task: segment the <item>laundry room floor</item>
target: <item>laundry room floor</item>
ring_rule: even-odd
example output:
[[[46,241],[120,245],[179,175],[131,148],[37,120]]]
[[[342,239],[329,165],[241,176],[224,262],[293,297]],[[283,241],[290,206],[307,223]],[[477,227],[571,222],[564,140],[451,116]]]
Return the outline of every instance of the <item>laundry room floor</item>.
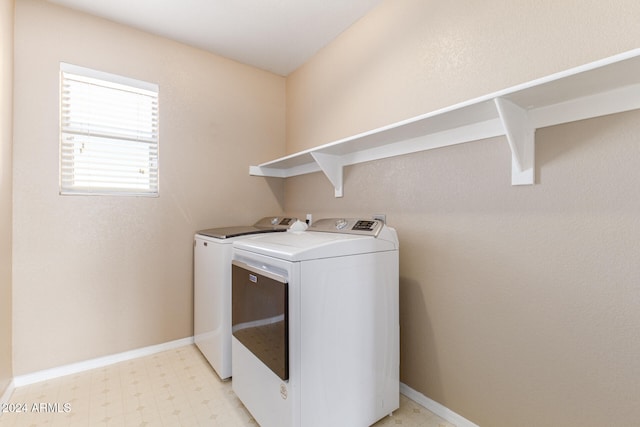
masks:
[[[259,427],[255,421],[232,391],[231,381],[221,381],[195,346],[191,345],[148,356],[43,382],[16,388],[6,409],[12,410],[0,414],[0,427],[104,427],[108,426],[127,427],[160,427]],[[400,399],[400,409],[376,423],[375,427],[400,426],[405,427],[456,427],[401,394]]]

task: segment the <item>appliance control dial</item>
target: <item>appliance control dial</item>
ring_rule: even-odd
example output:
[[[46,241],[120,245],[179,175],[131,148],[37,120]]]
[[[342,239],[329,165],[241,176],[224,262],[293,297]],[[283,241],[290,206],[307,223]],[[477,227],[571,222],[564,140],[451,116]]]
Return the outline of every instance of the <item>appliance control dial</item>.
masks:
[[[271,225],[277,225],[279,222],[279,218],[276,217],[271,219]]]
[[[345,228],[348,224],[348,221],[345,219],[338,219],[335,223],[336,229],[341,230]]]

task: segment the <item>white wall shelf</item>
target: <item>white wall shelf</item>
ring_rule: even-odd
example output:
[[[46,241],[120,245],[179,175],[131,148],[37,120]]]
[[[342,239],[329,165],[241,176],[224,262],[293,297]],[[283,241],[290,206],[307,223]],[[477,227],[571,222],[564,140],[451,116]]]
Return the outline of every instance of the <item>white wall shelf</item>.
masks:
[[[630,51],[529,82],[386,126],[254,166],[249,169],[251,175],[284,178],[322,171],[334,186],[336,198],[343,196],[343,170],[344,166],[504,135],[512,152],[512,185],[534,185],[535,129],[637,109],[640,109],[640,48]]]

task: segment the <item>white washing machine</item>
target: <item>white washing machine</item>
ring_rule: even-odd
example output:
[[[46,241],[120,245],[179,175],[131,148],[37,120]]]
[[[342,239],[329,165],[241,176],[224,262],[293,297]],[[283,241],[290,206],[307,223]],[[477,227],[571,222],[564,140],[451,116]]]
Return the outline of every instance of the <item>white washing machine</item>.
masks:
[[[292,218],[264,217],[252,226],[239,226],[202,230],[197,232],[194,239],[194,342],[221,378],[225,379],[231,377],[231,270],[232,248],[233,242],[257,234],[285,231],[297,221]]]
[[[279,233],[253,237],[234,242],[232,269],[232,330],[233,390],[262,427],[315,427],[338,426],[361,427],[370,426],[399,407],[399,244],[395,230],[376,220],[325,219],[315,222],[307,231]]]

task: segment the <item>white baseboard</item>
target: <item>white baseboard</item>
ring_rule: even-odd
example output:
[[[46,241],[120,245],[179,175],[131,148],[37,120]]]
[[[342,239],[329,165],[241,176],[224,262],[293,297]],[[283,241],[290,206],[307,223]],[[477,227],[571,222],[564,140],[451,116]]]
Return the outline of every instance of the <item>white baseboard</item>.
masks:
[[[15,388],[14,381],[13,379],[12,379],[3,393],[0,397],[0,405],[8,403],[11,398],[12,395]],[[0,415],[1,417],[2,413],[0,410]]]
[[[457,427],[480,427],[437,402],[430,399],[421,393],[414,390],[405,384],[400,382],[400,392],[410,399],[423,406],[430,411]]]
[[[14,378],[13,383],[14,387],[18,387],[52,379],[110,365],[121,362],[141,357],[147,356],[164,351],[192,344],[194,343],[194,337],[190,337],[146,347],[112,355],[75,363],[18,376]]]

